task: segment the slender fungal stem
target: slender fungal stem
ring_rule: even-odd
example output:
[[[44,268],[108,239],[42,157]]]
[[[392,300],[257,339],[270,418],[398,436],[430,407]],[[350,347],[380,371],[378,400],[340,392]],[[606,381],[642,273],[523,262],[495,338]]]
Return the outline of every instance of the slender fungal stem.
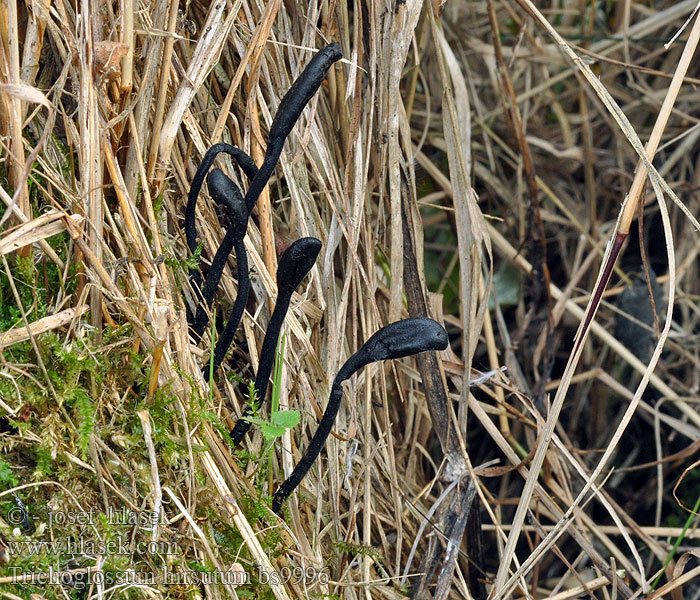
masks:
[[[395,359],[431,350],[444,350],[448,344],[448,335],[443,327],[431,319],[420,317],[414,317],[390,324],[376,332],[342,367],[334,380],[326,410],[305,454],[287,479],[282,484],[274,494],[272,508],[275,513],[279,513],[284,502],[298,485],[309,470],[322,450],[331,431],[342,400],[342,383],[363,367],[370,363],[388,359]]]
[[[272,507],[273,512],[279,514],[282,506],[307,473],[320,453],[332,429],[341,404],[343,392],[340,382],[337,377],[332,386],[327,408],[323,415],[316,432],[310,442],[307,451],[297,465],[290,476],[282,483],[273,496]]]
[[[247,255],[242,237],[235,241],[234,249],[236,254],[237,267],[238,289],[232,310],[225,328],[217,342],[214,353],[214,372],[220,366],[232,342],[243,315],[248,299],[250,288],[250,280],[248,272],[248,266]],[[205,374],[205,379],[208,375],[209,374]]]
[[[312,267],[321,249],[321,243],[318,239],[309,237],[298,240],[291,245],[284,253],[280,259],[277,272],[278,292],[278,298],[263,341],[255,384],[257,399],[260,405],[264,402],[275,357],[275,353],[283,322],[289,307],[292,295],[295,290]],[[234,445],[238,444],[250,428],[251,424],[246,418],[253,415],[253,406],[249,403],[236,423],[230,434]]]
[[[255,389],[258,406],[261,406],[264,401],[274,360],[276,346],[284,319],[289,306],[289,299],[278,298],[265,335],[260,355],[259,365],[255,380]],[[239,444],[251,426],[251,422],[245,419],[254,415],[253,403],[248,403],[230,433],[234,445]]]
[[[224,207],[231,221],[229,231],[233,231],[234,246],[242,247],[242,242],[247,228],[248,214],[245,208],[240,190],[232,180],[219,169],[214,169],[207,179],[212,197],[216,202]],[[211,307],[216,289],[208,277],[201,292],[201,299],[205,301],[206,307],[200,304],[192,321],[192,332],[198,340],[205,330],[208,320],[207,308]],[[247,257],[243,257],[246,268],[238,270],[239,286],[241,278],[248,279]],[[247,296],[248,283],[244,283]],[[224,258],[224,264],[228,257]]]
[[[249,294],[250,284],[247,256],[244,243],[245,232],[247,228],[248,216],[241,194],[236,185],[219,169],[215,169],[208,177],[208,183],[213,199],[225,207],[231,221],[231,229],[235,231],[236,235],[234,242],[237,264],[238,290],[229,319],[222,334],[215,347],[213,358],[213,369],[203,372],[205,379],[210,380],[225,356],[232,342],[246,306]],[[207,316],[201,305],[194,319],[194,332],[202,331],[206,325]],[[206,297],[206,289],[204,295]]]
[[[191,253],[195,254],[198,244],[198,236],[196,226],[196,206],[204,179],[216,156],[220,153],[226,153],[232,156],[251,180],[257,175],[258,170],[252,158],[236,147],[225,143],[220,143],[214,145],[207,151],[198,168],[190,188],[186,209],[184,226],[188,247]],[[190,269],[189,278],[197,300],[194,311],[187,307],[187,318],[189,323],[193,323],[202,309],[200,302],[208,297],[201,292],[202,277],[198,268]],[[200,314],[200,321],[193,329],[194,337],[198,340],[206,327],[206,319],[202,323]],[[242,204],[242,196],[237,186],[229,179],[229,185],[237,202],[239,197]],[[229,205],[228,201],[223,201],[224,205]],[[206,302],[211,307],[211,299]],[[211,297],[213,300],[213,292],[210,292]]]

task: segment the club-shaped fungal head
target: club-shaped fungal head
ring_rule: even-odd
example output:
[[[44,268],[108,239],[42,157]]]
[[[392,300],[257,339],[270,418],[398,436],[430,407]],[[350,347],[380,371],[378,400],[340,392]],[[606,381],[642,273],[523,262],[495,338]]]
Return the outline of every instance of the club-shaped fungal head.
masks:
[[[331,43],[316,53],[303,71],[282,99],[274,118],[270,130],[270,139],[283,138],[288,136],[304,108],[319,88],[333,63],[341,59],[342,54],[338,43]]]
[[[444,350],[448,344],[448,335],[444,328],[434,320],[421,317],[416,317],[393,323],[379,330],[343,365],[334,382],[328,404],[317,430],[312,439],[306,452],[291,474],[275,492],[272,507],[274,512],[279,513],[284,502],[298,485],[309,470],[320,453],[331,431],[342,400],[342,383],[358,370],[370,363],[387,359],[399,358],[430,350]]]
[[[306,237],[296,241],[287,248],[280,258],[277,271],[277,280],[279,297],[290,296],[313,266],[322,246],[321,241],[312,237]]]
[[[448,335],[443,326],[431,319],[423,317],[411,317],[385,326],[372,335],[365,343],[343,366],[338,374],[336,381],[343,381],[347,379],[355,372],[367,364],[383,360],[400,358],[426,351],[444,350],[448,344]]]
[[[244,235],[247,227],[248,217],[248,212],[245,206],[242,195],[237,185],[225,174],[220,169],[216,168],[207,176],[207,182],[210,194],[217,204],[224,206],[231,220],[237,234]]]

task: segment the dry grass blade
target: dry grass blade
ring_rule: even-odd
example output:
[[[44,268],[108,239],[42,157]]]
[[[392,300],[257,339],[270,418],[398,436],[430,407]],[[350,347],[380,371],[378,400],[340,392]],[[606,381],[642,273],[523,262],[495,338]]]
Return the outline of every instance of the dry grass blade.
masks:
[[[30,218],[23,213],[3,188],[0,188],[0,197],[8,208],[19,220],[21,222],[26,224],[30,222]],[[52,260],[56,264],[62,269],[64,265],[63,262],[58,256],[51,246],[45,240],[39,240],[39,243],[42,249]]]
[[[24,109],[21,97],[15,93],[1,98],[4,107],[3,114],[3,130],[9,134],[12,159],[11,166],[11,180],[17,190],[18,206],[20,211],[26,215],[30,214],[28,193],[26,179],[22,177],[25,165],[22,130],[22,123],[24,115]],[[6,51],[3,55],[5,84],[10,84],[11,88],[16,90],[21,84],[19,49],[19,23],[18,6],[16,0],[9,0],[6,4],[3,11],[3,27],[1,32],[3,44]],[[26,257],[30,252],[30,248],[25,248],[22,254]]]
[[[64,215],[57,211],[53,211],[39,217],[20,226],[0,240],[0,254],[6,254],[46,239],[64,231],[67,229],[64,223],[60,220]],[[73,227],[79,228],[85,219],[80,215],[71,215],[68,217],[71,221]]]
[[[384,39],[387,67],[384,97],[386,104],[383,108],[383,121],[388,125],[387,174],[390,201],[391,261],[391,274],[389,321],[399,320],[402,307],[403,281],[403,245],[401,213],[401,136],[399,132],[401,117],[400,80],[421,10],[421,1],[411,0],[404,5],[392,21],[391,27]]]
[[[240,5],[240,0],[233,7],[229,7],[226,2],[218,2],[211,5],[207,19],[203,25],[204,34],[197,44],[192,56],[192,60],[184,79],[184,84],[179,86],[177,94],[171,103],[169,111],[164,120],[164,126],[160,132],[157,181],[161,181],[170,165],[170,158],[176,135],[185,114],[208,74],[215,65],[221,52]],[[225,9],[229,9],[225,19],[224,14]]]
[[[16,344],[16,343],[30,339],[30,335],[37,336],[45,332],[62,327],[88,311],[88,305],[83,305],[77,308],[70,308],[51,316],[45,317],[26,326],[5,331],[0,334],[0,349]]]
[[[38,103],[50,109],[52,108],[46,97],[41,91],[36,88],[20,82],[12,83],[0,83],[0,89],[10,96],[24,102]]]
[[[248,78],[248,93],[249,101],[248,110],[251,117],[251,128],[253,132],[251,155],[258,166],[262,164],[265,153],[262,143],[262,137],[258,115],[255,88],[258,82],[262,56],[265,44],[279,8],[280,0],[275,0],[267,3],[263,17],[255,35],[255,41],[251,46],[251,72]],[[269,192],[267,186],[262,192],[258,200],[259,221],[262,245],[263,259],[269,274],[275,274],[277,266]]]

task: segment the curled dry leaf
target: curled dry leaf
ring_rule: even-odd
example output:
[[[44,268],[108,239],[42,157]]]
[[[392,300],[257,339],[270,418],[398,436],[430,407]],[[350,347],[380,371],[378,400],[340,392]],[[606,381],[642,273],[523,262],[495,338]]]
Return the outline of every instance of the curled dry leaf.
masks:
[[[123,43],[104,40],[95,43],[94,48],[94,63],[95,73],[103,76],[109,79],[117,79],[121,74],[121,59],[126,55],[129,50],[129,46]]]

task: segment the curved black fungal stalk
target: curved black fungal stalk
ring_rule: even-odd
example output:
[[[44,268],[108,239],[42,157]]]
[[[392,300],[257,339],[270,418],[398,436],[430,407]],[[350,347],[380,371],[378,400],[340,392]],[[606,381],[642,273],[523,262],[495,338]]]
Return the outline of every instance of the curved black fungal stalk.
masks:
[[[249,213],[251,213],[261,193],[268,181],[279,159],[285,141],[306,105],[317,91],[333,63],[343,58],[339,45],[334,42],[316,53],[309,63],[282,99],[271,125],[267,149],[262,165],[253,179],[245,196],[244,201]],[[216,289],[220,281],[227,258],[234,246],[235,234],[230,227],[224,236],[212,262],[205,285],[209,289]]]
[[[292,294],[312,267],[321,249],[321,241],[312,237],[296,240],[282,255],[279,262],[277,272],[278,296],[264,339],[261,351],[257,374],[255,380],[255,388],[259,404],[264,401],[274,361],[278,341],[282,325],[290,304]],[[234,444],[238,444],[250,428],[251,423],[245,419],[253,414],[252,405],[248,404],[230,434]]]
[[[198,237],[196,227],[196,205],[205,177],[217,155],[221,153],[226,153],[233,157],[251,181],[257,176],[258,169],[252,158],[239,148],[226,143],[219,143],[211,147],[206,153],[202,160],[192,181],[187,202],[184,227],[188,246],[191,253],[195,253],[198,243]],[[189,274],[196,295],[200,295],[201,279],[201,273],[196,269],[192,269]],[[188,318],[191,322],[192,315],[188,310]]]
[[[342,400],[342,383],[367,364],[383,360],[399,358],[431,350],[444,350],[448,344],[448,335],[444,328],[434,320],[422,317],[415,317],[393,323],[384,327],[378,331],[342,366],[333,383],[328,404],[317,430],[312,439],[306,452],[291,474],[276,491],[273,497],[272,508],[275,513],[279,513],[283,503],[298,485],[309,470],[320,453],[332,428]]]
[[[237,294],[227,323],[218,340],[214,350],[213,369],[215,373],[223,361],[229,348],[232,343],[246,307],[250,289],[250,280],[248,272],[248,266],[247,255],[242,237],[236,240],[234,248],[236,254],[238,285]],[[209,364],[207,363],[203,369],[205,380],[209,378]]]
[[[211,147],[204,156],[191,183],[185,217],[185,230],[188,246],[191,252],[195,252],[197,245],[197,234],[195,220],[195,210],[199,194],[205,178],[216,156],[221,153],[226,153],[233,157],[251,181],[257,176],[258,169],[252,158],[243,151],[236,147],[226,143],[218,143]]]
[[[207,178],[209,189],[214,200],[225,207],[231,221],[231,227],[235,229],[236,233],[234,248],[236,254],[238,286],[237,293],[232,310],[227,323],[215,347],[213,364],[215,372],[223,360],[232,342],[246,306],[249,294],[250,284],[247,255],[243,241],[246,233],[248,218],[242,196],[236,185],[219,169],[215,169]],[[201,336],[208,321],[207,312],[200,306],[194,319],[193,329],[197,335]],[[209,379],[209,364],[203,368],[204,379]]]
[[[249,289],[249,280],[247,260],[243,243],[246,231],[249,216],[244,204],[242,195],[236,184],[218,168],[208,176],[207,180],[210,193],[215,202],[224,207],[231,221],[230,229],[234,232],[234,243],[238,264],[239,293],[234,304],[234,310],[242,290],[245,294],[245,299],[241,298],[244,309]],[[200,303],[192,321],[192,333],[198,340],[203,333],[208,321],[208,315],[205,306]],[[216,289],[212,288],[208,278],[200,292],[207,308],[211,307]]]

